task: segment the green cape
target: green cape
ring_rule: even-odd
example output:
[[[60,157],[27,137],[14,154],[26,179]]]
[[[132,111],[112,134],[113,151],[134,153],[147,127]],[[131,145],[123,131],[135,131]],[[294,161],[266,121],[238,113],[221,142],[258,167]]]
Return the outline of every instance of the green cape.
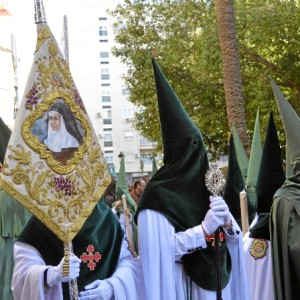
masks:
[[[80,271],[80,275],[77,279],[79,293],[88,284],[97,279],[104,279],[110,277],[116,269],[120,253],[123,236],[123,232],[118,221],[112,212],[104,202],[100,200],[95,207],[92,213],[86,221],[84,225],[72,241],[74,254],[78,257],[85,253],[88,253],[87,248],[90,244],[94,246],[94,252],[101,254],[101,260],[97,262],[94,270],[90,270],[86,263],[81,262]],[[58,265],[64,255],[64,251],[63,242],[59,239],[44,225],[33,215],[18,239],[18,241],[29,244],[36,248],[41,254],[46,264],[54,266]],[[67,283],[63,283],[63,287],[64,299],[69,299],[69,288]]]

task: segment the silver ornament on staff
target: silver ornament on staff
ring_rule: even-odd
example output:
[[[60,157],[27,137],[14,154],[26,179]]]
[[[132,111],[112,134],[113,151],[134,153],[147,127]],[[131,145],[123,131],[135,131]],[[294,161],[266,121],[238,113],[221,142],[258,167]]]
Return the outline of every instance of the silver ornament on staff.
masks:
[[[226,182],[223,174],[218,167],[218,163],[211,163],[210,166],[209,170],[206,172],[205,177],[205,184],[209,192],[215,197],[215,196],[219,196],[223,190]],[[214,234],[215,246],[215,254],[216,276],[216,299],[218,300],[222,300],[221,275],[220,268],[221,257],[220,252],[220,242],[219,238],[220,232],[220,227],[219,227]]]

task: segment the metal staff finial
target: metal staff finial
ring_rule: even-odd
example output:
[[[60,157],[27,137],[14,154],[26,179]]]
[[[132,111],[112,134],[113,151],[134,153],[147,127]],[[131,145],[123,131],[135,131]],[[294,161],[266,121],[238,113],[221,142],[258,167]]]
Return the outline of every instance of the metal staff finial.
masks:
[[[213,195],[214,196],[218,196],[222,192],[226,182],[223,174],[219,169],[217,163],[212,163],[211,162],[210,167],[205,176],[205,183],[207,188]]]
[[[34,0],[35,14],[35,22],[36,24],[41,23],[47,23],[46,18],[45,10],[44,9],[43,0]]]

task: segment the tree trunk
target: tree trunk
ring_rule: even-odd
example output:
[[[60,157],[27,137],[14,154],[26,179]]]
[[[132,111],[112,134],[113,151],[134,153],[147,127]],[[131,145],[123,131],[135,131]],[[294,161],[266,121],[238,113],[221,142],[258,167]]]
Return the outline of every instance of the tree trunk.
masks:
[[[228,120],[230,131],[232,131],[232,126],[233,124],[239,133],[242,142],[245,149],[246,153],[250,154],[250,146],[249,139],[247,135],[247,130],[245,116],[243,95],[242,92],[242,82],[240,68],[237,36],[236,38],[235,24],[234,5],[233,0],[215,0],[216,7],[216,11],[218,31],[221,53],[223,64],[223,72],[225,96],[226,105]]]

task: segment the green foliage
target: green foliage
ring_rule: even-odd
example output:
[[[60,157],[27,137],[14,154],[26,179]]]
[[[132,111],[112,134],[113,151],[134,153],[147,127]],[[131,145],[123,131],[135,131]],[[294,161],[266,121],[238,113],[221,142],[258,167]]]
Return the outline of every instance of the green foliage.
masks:
[[[130,101],[140,108],[135,117],[135,127],[147,138],[158,142],[161,148],[161,138],[154,80],[150,57],[154,54],[159,65],[189,114],[204,136],[205,143],[213,155],[227,153],[229,133],[224,94],[222,66],[216,23],[214,2],[197,0],[183,1],[160,0],[147,1],[141,0],[131,1],[127,0],[111,12],[116,21],[114,25],[118,46],[112,51],[130,68],[126,81],[130,94]],[[268,77],[273,77],[295,109],[299,100],[300,74],[300,26],[300,9],[298,1],[236,0],[235,4],[236,28],[238,39],[247,125],[250,139],[252,136],[257,108],[260,107],[262,133],[264,133],[270,111],[274,111],[277,126],[280,130],[280,137],[283,138],[281,124]]]

